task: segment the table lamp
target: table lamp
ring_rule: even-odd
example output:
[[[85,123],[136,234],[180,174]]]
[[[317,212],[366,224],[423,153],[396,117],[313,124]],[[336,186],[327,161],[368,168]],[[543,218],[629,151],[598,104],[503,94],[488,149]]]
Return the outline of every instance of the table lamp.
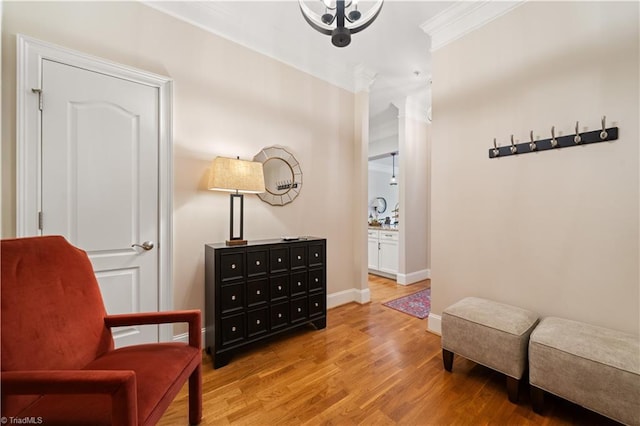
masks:
[[[236,159],[222,157],[216,157],[212,162],[208,184],[208,189],[221,191],[232,192],[230,195],[230,238],[226,242],[227,245],[246,245],[247,241],[243,237],[243,193],[251,193],[255,194],[265,192],[265,188],[263,168],[263,164],[259,162],[240,160],[238,156]],[[239,203],[239,229],[237,233],[234,224],[234,204]]]

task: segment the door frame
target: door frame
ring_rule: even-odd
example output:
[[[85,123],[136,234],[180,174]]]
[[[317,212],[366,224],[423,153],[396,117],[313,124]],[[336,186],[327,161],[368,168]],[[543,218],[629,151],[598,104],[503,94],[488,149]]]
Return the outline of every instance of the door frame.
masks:
[[[158,310],[173,310],[172,257],[172,98],[173,79],[109,61],[29,37],[21,34],[17,34],[16,156],[16,232],[18,237],[41,235],[38,223],[38,213],[41,208],[41,146],[42,126],[39,106],[40,96],[31,89],[41,89],[42,60],[46,59],[114,77],[157,88],[159,95],[159,110],[158,221]],[[171,341],[173,337],[173,328],[171,324],[160,325],[159,337],[160,341]],[[46,92],[41,95],[46,98]]]

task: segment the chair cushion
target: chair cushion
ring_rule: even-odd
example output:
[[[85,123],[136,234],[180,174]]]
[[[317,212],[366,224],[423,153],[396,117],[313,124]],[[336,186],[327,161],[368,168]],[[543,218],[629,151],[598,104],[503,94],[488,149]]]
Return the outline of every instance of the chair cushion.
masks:
[[[139,425],[151,425],[157,422],[190,375],[195,365],[201,363],[201,355],[199,349],[180,343],[162,343],[124,347],[110,352],[88,364],[84,370],[131,370],[136,373]],[[111,404],[109,396],[99,395],[74,395],[72,399],[67,395],[47,395],[40,398],[25,410],[18,414],[18,417],[31,416],[42,417],[48,425],[63,425],[67,426],[84,425],[111,425]]]
[[[1,363],[2,371],[31,370],[80,369],[113,348],[112,334],[103,321],[106,313],[97,281],[90,262],[85,252],[73,246],[60,236],[39,237],[1,240],[1,306],[2,340]]]

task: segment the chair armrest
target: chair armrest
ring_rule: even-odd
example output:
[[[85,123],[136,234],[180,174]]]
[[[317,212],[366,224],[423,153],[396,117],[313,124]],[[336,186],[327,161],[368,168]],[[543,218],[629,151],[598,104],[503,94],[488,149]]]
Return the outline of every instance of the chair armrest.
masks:
[[[113,327],[139,325],[153,324],[174,323],[184,322],[188,323],[189,333],[189,345],[201,349],[201,314],[200,310],[183,310],[179,311],[151,312],[108,315],[104,319],[107,327]]]
[[[33,370],[29,371],[5,371],[0,373],[0,379],[3,395],[79,394],[110,394],[112,399],[112,420],[114,424],[137,425],[137,396],[135,372],[127,370]]]

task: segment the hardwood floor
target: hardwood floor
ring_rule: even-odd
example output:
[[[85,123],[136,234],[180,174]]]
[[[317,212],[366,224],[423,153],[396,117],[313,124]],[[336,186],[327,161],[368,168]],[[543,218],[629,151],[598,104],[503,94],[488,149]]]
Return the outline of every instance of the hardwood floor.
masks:
[[[256,425],[454,425],[498,424],[503,425],[610,425],[614,422],[559,398],[547,397],[545,416],[539,416],[532,411],[527,386],[522,386],[519,404],[512,404],[507,400],[505,376],[460,357],[455,356],[452,374],[443,370],[440,337],[426,331],[426,322],[380,305],[385,301],[429,287],[429,280],[409,286],[401,286],[390,280],[370,275],[369,280],[372,302],[365,305],[353,303],[329,310],[326,329],[317,331],[309,326],[250,348],[234,357],[227,366],[214,371],[209,356],[203,357],[203,425],[235,424]],[[184,387],[159,423],[165,426],[187,425],[187,393]]]

